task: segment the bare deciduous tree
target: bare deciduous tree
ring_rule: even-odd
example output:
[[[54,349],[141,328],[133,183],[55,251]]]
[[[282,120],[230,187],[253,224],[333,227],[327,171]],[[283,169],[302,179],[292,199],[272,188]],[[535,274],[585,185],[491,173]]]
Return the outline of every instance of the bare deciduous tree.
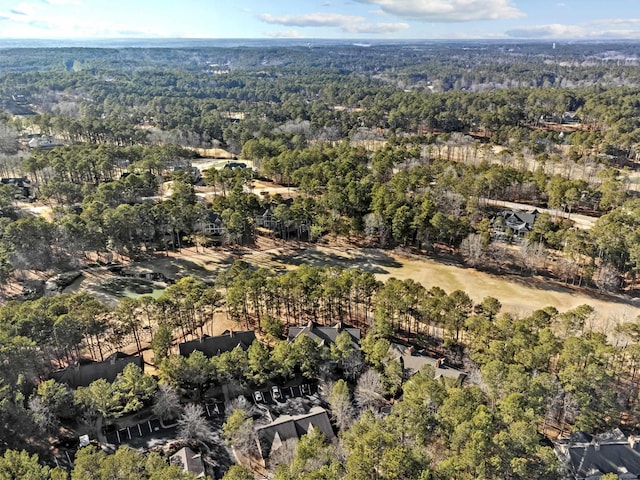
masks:
[[[460,250],[467,263],[472,266],[476,266],[484,263],[486,256],[486,248],[483,243],[482,237],[481,235],[472,233],[462,240],[460,247]]]
[[[42,398],[38,396],[33,396],[28,403],[30,412],[35,424],[39,426],[44,432],[50,432],[56,429],[58,425],[58,419],[50,406],[42,400]]]
[[[154,404],[152,408],[153,414],[165,421],[177,418],[182,412],[182,408],[179,396],[174,387],[167,384],[161,384],[158,391],[155,396],[154,400]]]
[[[246,455],[255,456],[257,452],[257,435],[254,426],[252,417],[249,416],[247,411],[241,408],[237,408],[231,412],[223,426],[223,434],[227,441],[237,449]]]
[[[210,442],[215,436],[212,428],[205,416],[203,406],[196,404],[189,404],[184,407],[184,411],[177,421],[177,429],[178,437],[184,440],[195,440],[204,443]]]
[[[367,409],[376,410],[386,402],[383,395],[384,387],[381,377],[375,370],[369,369],[359,378],[355,391],[355,400],[361,409]]]
[[[594,276],[594,280],[597,287],[602,290],[609,291],[617,291],[621,287],[622,281],[619,271],[614,267],[608,264],[602,264],[597,270]]]
[[[270,454],[269,461],[271,467],[274,467],[278,465],[290,465],[294,461],[296,454],[297,442],[298,444],[297,438],[292,438],[284,441],[278,448],[274,450],[272,449]]]
[[[339,380],[332,385],[329,397],[329,401],[331,408],[332,416],[335,423],[339,430],[344,431],[351,425],[353,418],[353,410],[348,385],[344,380]]]

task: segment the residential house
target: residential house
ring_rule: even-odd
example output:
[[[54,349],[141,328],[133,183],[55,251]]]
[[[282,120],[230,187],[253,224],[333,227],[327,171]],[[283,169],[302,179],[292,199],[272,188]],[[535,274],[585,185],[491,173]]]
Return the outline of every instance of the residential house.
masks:
[[[223,169],[229,169],[231,170],[248,168],[246,164],[242,162],[234,162],[228,161],[223,167]]]
[[[226,231],[224,227],[222,217],[218,214],[210,210],[209,210],[204,218],[197,222],[194,230],[205,235],[212,236],[218,236],[224,234]]]
[[[392,342],[389,351],[393,359],[399,361],[403,369],[404,377],[408,378],[421,370],[424,366],[429,365],[435,370],[435,379],[442,378],[449,378],[461,383],[466,376],[465,372],[446,365],[445,359],[431,357],[423,350],[417,350],[412,346],[407,346]]]
[[[41,137],[35,136],[31,138],[27,144],[29,148],[41,148],[39,149],[52,148],[63,144],[50,137]]]
[[[298,240],[307,238],[310,226],[310,219],[306,218],[293,218],[290,214],[290,209],[293,203],[293,199],[289,198],[277,203],[272,203],[266,206],[262,212],[257,214],[254,218],[257,229],[265,229],[279,237],[288,239],[294,235]],[[285,209],[276,216],[276,210],[279,205],[284,205]]]
[[[531,231],[536,220],[540,214],[537,209],[529,211],[511,210],[506,210],[499,213],[494,219],[493,226],[504,231],[510,229],[516,236],[522,236]],[[499,218],[503,219],[499,222],[495,221]]]
[[[169,458],[169,464],[181,467],[185,472],[194,474],[198,478],[205,478],[205,470],[201,455],[196,453],[188,447],[183,447]]]
[[[16,196],[28,198],[31,193],[31,188],[32,186],[29,180],[25,177],[9,177],[0,179],[0,182],[5,185],[15,185],[17,192]]]
[[[75,389],[81,386],[85,387],[99,379],[104,379],[112,383],[120,372],[121,373],[130,362],[134,364],[144,371],[144,359],[140,356],[134,356],[125,354],[121,352],[116,352],[110,356],[107,360],[100,362],[77,363],[64,369],[52,372],[50,377]]]
[[[271,203],[267,205],[264,210],[255,217],[255,223],[257,227],[262,227],[267,229],[274,230],[280,227],[280,221],[274,217],[274,212],[276,207],[280,204],[284,204],[289,209],[293,203],[292,197],[287,199],[283,199],[281,203]]]
[[[555,443],[555,450],[558,457],[569,473],[569,477],[578,480],[596,480],[607,474],[616,474],[618,479],[628,480],[640,478],[640,438],[633,435],[627,436],[618,428],[600,435],[596,436],[583,432],[574,432],[568,439],[560,440]]]
[[[317,343],[329,347],[334,344],[338,335],[342,332],[346,332],[350,335],[354,345],[359,345],[361,336],[361,331],[357,328],[346,327],[340,322],[331,327],[318,326],[311,320],[305,327],[289,327],[288,336],[289,341],[293,341],[301,335],[307,335]]]
[[[207,357],[213,357],[219,355],[224,352],[228,352],[238,347],[246,351],[256,338],[254,331],[242,331],[238,332],[230,331],[226,331],[222,335],[216,336],[205,336],[201,338],[179,344],[178,346],[179,354],[186,357],[195,351],[201,351]]]
[[[562,118],[561,122],[565,124],[577,124],[581,123],[581,119],[580,118],[575,111],[566,111],[562,114]]]
[[[297,441],[304,435],[308,434],[313,428],[318,428],[325,436],[328,441],[332,441],[335,437],[327,410],[320,407],[314,407],[306,414],[292,416],[286,415],[279,417],[272,422],[266,425],[256,427],[258,450],[263,466],[266,466],[267,459],[287,444],[285,443],[290,440]]]

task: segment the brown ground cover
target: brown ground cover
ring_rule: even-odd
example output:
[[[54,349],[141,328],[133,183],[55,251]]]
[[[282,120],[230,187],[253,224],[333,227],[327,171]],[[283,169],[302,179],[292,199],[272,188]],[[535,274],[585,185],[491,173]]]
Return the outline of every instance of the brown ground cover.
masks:
[[[355,268],[372,272],[382,281],[392,277],[417,280],[427,288],[438,286],[449,292],[458,289],[466,291],[476,303],[488,296],[496,297],[502,304],[505,311],[523,315],[540,308],[552,305],[562,312],[583,304],[590,304],[596,311],[594,327],[607,331],[618,322],[634,320],[640,313],[640,301],[630,296],[602,294],[595,290],[575,287],[534,275],[499,274],[481,271],[461,265],[452,259],[444,258],[435,259],[403,252],[353,246],[345,243],[316,245],[287,243],[261,238],[255,248],[192,248],[184,249],[180,252],[138,263],[128,267],[141,272],[160,272],[171,279],[189,275],[210,282],[214,281],[218,272],[229,267],[235,260],[241,259],[250,263],[278,271],[295,268],[304,263],[315,266],[336,265],[345,268]],[[118,299],[99,288],[100,283],[113,274],[103,269],[86,274],[83,280],[73,285],[66,291],[88,291],[99,296],[104,301],[112,303]]]

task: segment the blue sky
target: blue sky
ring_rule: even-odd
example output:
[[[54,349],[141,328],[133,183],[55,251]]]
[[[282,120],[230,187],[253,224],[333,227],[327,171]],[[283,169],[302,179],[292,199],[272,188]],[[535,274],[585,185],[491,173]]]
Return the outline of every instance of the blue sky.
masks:
[[[0,0],[0,38],[129,38],[133,37],[226,38],[329,38],[369,39],[378,38],[401,39],[592,39],[613,38],[640,39],[640,1],[633,0],[297,0]]]

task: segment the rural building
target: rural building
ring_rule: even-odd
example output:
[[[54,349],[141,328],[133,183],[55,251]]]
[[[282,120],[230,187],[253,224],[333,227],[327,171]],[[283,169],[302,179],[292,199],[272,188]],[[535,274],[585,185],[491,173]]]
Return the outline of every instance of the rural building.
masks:
[[[287,440],[292,440],[297,441],[304,435],[308,434],[313,428],[319,429],[325,436],[328,441],[332,441],[335,437],[327,410],[320,407],[314,407],[306,414],[293,416],[285,415],[278,418],[271,423],[263,426],[256,427],[257,438],[259,455],[261,456],[262,462],[266,467],[266,460],[279,449],[286,445]]]
[[[144,362],[142,356],[131,356],[120,352],[116,352],[110,356],[107,360],[100,362],[77,363],[62,370],[56,371],[51,373],[50,377],[59,382],[67,384],[70,388],[86,387],[98,379],[104,379],[109,382],[113,382],[119,373],[123,371],[128,364],[134,363],[142,370],[144,370]]]
[[[282,204],[289,208],[293,205],[293,201],[292,197],[287,199],[283,199],[281,202],[277,203],[272,202],[266,206],[262,212],[255,216],[255,222],[257,227],[262,227],[268,229],[274,230],[280,227],[280,222],[274,216],[275,209],[278,205]]]
[[[52,138],[33,136],[35,137],[31,138],[27,144],[31,148],[38,148],[42,149],[47,148],[51,148],[63,145]]]
[[[503,232],[509,229],[517,236],[522,236],[531,231],[535,222],[539,215],[539,211],[535,209],[530,211],[510,210],[506,210],[499,213],[494,219],[493,225],[497,230],[501,230]]]
[[[232,350],[239,347],[246,351],[256,338],[254,331],[242,331],[238,332],[230,331],[226,331],[222,335],[216,336],[206,336],[187,342],[179,344],[178,348],[180,355],[187,357],[196,350],[201,352],[206,356],[210,358]]]
[[[226,231],[223,225],[223,221],[221,216],[213,211],[209,210],[204,218],[196,224],[195,231],[203,234],[208,235],[215,236],[224,234]]]
[[[169,462],[171,465],[175,465],[181,467],[186,472],[194,474],[198,478],[205,478],[205,470],[201,455],[196,453],[188,447],[184,447],[170,457]]]
[[[14,185],[19,193],[16,195],[24,197],[29,197],[31,192],[31,184],[29,180],[25,177],[9,177],[0,179],[0,182],[5,185]]]
[[[568,439],[557,441],[555,445],[556,454],[569,473],[571,478],[578,480],[596,480],[607,474],[616,474],[618,479],[627,480],[640,478],[640,437],[626,436],[620,429],[615,429],[609,432],[596,436],[583,432],[575,432]]]
[[[446,365],[443,358],[434,358],[428,355],[422,350],[417,350],[412,346],[407,346],[396,343],[391,343],[389,351],[393,359],[399,361],[402,367],[405,378],[408,378],[420,371],[424,366],[429,365],[435,370],[435,379],[442,378],[451,378],[458,382],[462,382],[466,376],[465,372]]]
[[[331,327],[318,326],[311,320],[305,327],[289,327],[288,336],[289,341],[293,341],[301,335],[309,336],[310,338],[320,345],[330,347],[334,344],[338,335],[343,331],[348,333],[351,337],[354,344],[359,345],[361,334],[361,330],[357,328],[343,327],[342,321]]]
[[[242,162],[227,162],[223,167],[223,169],[234,170],[247,168],[246,164]]]

